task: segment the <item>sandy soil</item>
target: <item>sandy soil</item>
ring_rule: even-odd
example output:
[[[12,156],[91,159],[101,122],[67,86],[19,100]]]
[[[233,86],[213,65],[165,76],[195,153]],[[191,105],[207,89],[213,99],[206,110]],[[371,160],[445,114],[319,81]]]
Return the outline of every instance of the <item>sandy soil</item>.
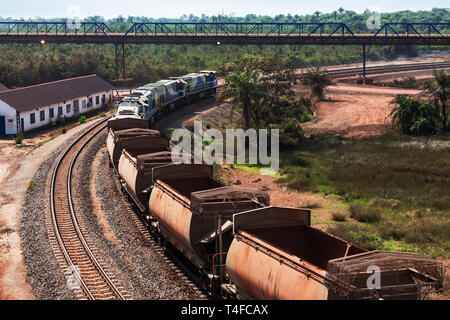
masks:
[[[302,124],[305,131],[315,133],[329,133],[338,135],[347,138],[353,138],[357,139],[373,137],[385,134],[391,130],[391,121],[389,114],[395,106],[390,103],[397,94],[403,94],[414,95],[420,92],[418,90],[393,88],[385,87],[380,87],[364,85],[339,84],[330,87],[326,96],[328,100],[318,103],[317,108],[317,114],[318,118],[314,121]]]
[[[65,134],[58,135],[50,131],[24,139],[22,147],[16,147],[14,140],[0,140],[0,149],[1,153],[0,164],[0,181],[1,185],[0,194],[0,300],[11,299],[34,299],[35,296],[30,285],[27,281],[27,273],[23,258],[23,251],[19,231],[19,224],[21,217],[22,207],[29,182],[43,161],[67,139],[85,128],[93,122],[89,121],[82,125],[76,126]],[[55,138],[50,140],[52,133]]]

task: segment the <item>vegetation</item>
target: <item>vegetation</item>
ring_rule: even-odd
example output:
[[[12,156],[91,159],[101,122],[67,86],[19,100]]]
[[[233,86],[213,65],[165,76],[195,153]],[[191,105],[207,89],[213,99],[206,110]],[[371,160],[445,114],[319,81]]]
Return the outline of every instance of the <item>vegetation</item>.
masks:
[[[399,80],[396,79],[389,83],[388,82],[388,86],[392,86],[401,88],[405,88],[416,89],[420,87],[421,87],[421,83],[413,76],[408,76]]]
[[[312,68],[306,72],[303,76],[301,81],[303,85],[311,87],[311,96],[316,97],[320,100],[324,98],[324,92],[327,86],[333,85],[334,83],[328,76],[325,71],[320,70],[320,68]]]
[[[34,179],[31,179],[28,184],[28,188],[27,186],[28,190],[29,190],[33,189],[36,183],[35,183]]]
[[[347,216],[347,214],[343,212],[333,212],[332,215],[332,220],[339,222],[342,222],[346,220]]]
[[[296,190],[318,193],[331,196],[335,199],[339,199],[348,206],[350,217],[343,222],[329,228],[328,232],[369,249],[377,249],[394,248],[405,251],[418,251],[434,256],[447,256],[450,248],[450,168],[447,163],[450,156],[450,137],[431,137],[385,136],[374,140],[351,141],[336,139],[304,139],[296,150],[281,152],[280,172],[281,178],[277,181]],[[332,219],[336,221],[334,213]]]
[[[425,91],[425,95],[429,96],[429,99],[433,101],[434,105],[438,110],[440,106],[442,110],[442,126],[444,133],[447,129],[447,120],[448,116],[446,110],[446,103],[448,99],[450,92],[450,75],[448,75],[442,70],[440,71],[434,71],[434,80],[426,83],[423,87]]]
[[[83,124],[86,120],[86,116],[80,116],[78,120],[79,124]]]
[[[355,46],[231,46],[183,45],[176,46],[166,45],[126,45],[125,52],[127,77],[133,77],[138,85],[173,76],[196,71],[206,68],[217,69],[225,63],[238,61],[237,57],[249,54],[270,57],[276,56],[285,64],[293,68],[341,64],[361,61],[361,46]],[[50,44],[42,45],[0,44],[0,83],[12,88],[95,73],[107,80],[113,80],[115,76],[115,53],[113,45],[87,45],[65,44],[58,45]],[[88,17],[84,21],[106,22],[113,32],[126,32],[134,22],[174,21],[193,22],[212,22],[217,21],[240,22],[343,22],[350,26],[354,32],[368,33],[374,30],[367,30],[366,21],[372,13],[367,10],[362,14],[342,9],[327,14],[297,15],[279,15],[272,17],[250,14],[244,17],[218,16],[184,16],[177,19],[154,19],[143,17],[122,17],[106,20],[100,16]],[[381,14],[381,22],[424,21],[445,22],[450,21],[450,11],[445,9],[434,9],[430,11],[404,11]],[[420,48],[412,47],[368,46],[366,54],[368,60],[392,59],[399,55],[415,56]],[[2,21],[13,21],[13,19],[1,18]],[[36,21],[49,20],[36,17]],[[66,21],[63,19],[51,19],[55,21]],[[428,46],[423,49],[429,50]]]
[[[441,117],[438,109],[433,105],[405,95],[398,95],[393,102],[399,106],[393,109],[390,115],[393,116],[392,121],[393,125],[397,127],[402,134],[413,134],[422,135],[433,134],[439,131],[441,123]]]
[[[294,74],[294,71],[280,61],[277,57],[271,58],[252,55],[245,55],[236,63],[229,63],[219,69],[226,75],[226,83],[217,99],[218,104],[227,100],[232,104],[232,111],[236,109],[242,112],[244,120],[244,127],[247,129],[251,127],[260,128],[279,129],[281,134],[280,147],[287,148],[298,145],[303,137],[303,131],[298,123],[308,121],[313,117],[313,107],[309,99],[305,97],[299,97],[292,89],[297,83],[297,78]]]
[[[24,138],[24,136],[22,132],[20,132],[16,135],[15,139],[15,143],[18,145],[21,144]]]
[[[446,112],[446,103],[449,95],[450,87],[450,75],[446,75],[442,70],[438,72],[434,70],[434,80],[425,83],[422,87],[424,90],[420,96],[427,97],[428,101],[418,98],[414,98],[403,95],[399,95],[394,99],[393,103],[399,105],[391,111],[391,115],[393,115],[393,125],[399,128],[400,132],[404,134],[408,134],[425,135],[438,133],[447,131],[447,120],[448,116]]]

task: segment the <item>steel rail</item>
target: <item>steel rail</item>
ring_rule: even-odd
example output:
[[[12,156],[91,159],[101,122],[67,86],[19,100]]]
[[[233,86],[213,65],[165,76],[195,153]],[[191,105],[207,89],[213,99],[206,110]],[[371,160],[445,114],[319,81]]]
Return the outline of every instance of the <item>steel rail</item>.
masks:
[[[55,190],[56,178],[63,161],[68,154],[78,143],[95,129],[103,124],[104,125],[83,143],[72,160],[70,164],[67,181],[67,192],[69,200],[69,207],[72,221],[79,239],[86,253],[93,264],[105,281],[108,286],[113,292],[115,296],[122,300],[125,299],[101,266],[86,241],[82,233],[73,207],[73,203],[71,191],[71,182],[73,166],[77,157],[89,142],[102,131],[106,128],[106,124],[104,124],[109,118],[108,116],[107,118],[94,125],[78,137],[64,152],[58,160],[52,176],[50,199],[51,203],[51,209],[52,223],[59,246],[67,262],[72,269],[82,289],[85,293],[88,299],[95,300],[95,296],[91,291],[86,283],[83,279],[80,272],[71,257],[65,244],[60,230],[58,225],[55,204]]]

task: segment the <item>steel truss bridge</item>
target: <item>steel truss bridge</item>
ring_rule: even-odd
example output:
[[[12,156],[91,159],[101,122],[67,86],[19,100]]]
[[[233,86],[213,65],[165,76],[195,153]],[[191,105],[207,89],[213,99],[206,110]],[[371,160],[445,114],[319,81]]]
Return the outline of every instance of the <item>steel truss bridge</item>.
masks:
[[[170,22],[135,23],[124,32],[113,30],[103,22],[67,22],[0,22],[0,43],[8,43],[103,44],[111,44],[115,46],[116,52],[116,76],[118,76],[118,47],[122,46],[122,57],[124,61],[123,46],[127,44],[156,44],[227,45],[360,45],[363,49],[363,66],[365,66],[365,49],[367,45],[424,45],[443,46],[450,45],[450,23],[385,23],[371,33],[360,34],[354,32],[344,23],[236,23],[214,22],[209,23],[197,22]]]

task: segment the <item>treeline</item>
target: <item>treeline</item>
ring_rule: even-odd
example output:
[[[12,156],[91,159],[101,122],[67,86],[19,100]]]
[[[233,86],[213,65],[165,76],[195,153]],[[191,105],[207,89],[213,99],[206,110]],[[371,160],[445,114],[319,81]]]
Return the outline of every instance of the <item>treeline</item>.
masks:
[[[224,64],[238,61],[241,56],[248,54],[275,57],[289,68],[296,68],[360,62],[362,58],[361,47],[355,46],[261,46],[151,45],[127,45],[125,50],[126,64],[126,76],[134,78],[136,86],[172,76],[205,69],[218,69]],[[94,73],[109,81],[115,78],[115,53],[113,45],[55,45],[51,44],[39,45],[0,44],[0,82],[11,88],[24,86]],[[115,31],[126,31],[134,22],[157,21],[202,21],[207,22],[220,21],[243,22],[287,22],[291,21],[310,22],[346,22],[354,31],[361,32],[365,31],[365,22],[371,14],[369,10],[362,14],[341,9],[331,13],[299,16],[279,15],[274,17],[251,15],[244,17],[214,16],[184,16],[179,19],[154,19],[142,17],[115,18],[106,21],[101,17],[88,17],[85,21],[104,21]],[[434,9],[430,11],[404,11],[382,14],[382,22],[415,21],[449,22],[450,18],[449,9]],[[398,56],[415,56],[421,48],[411,47],[374,47],[367,47],[367,60],[393,59]],[[9,19],[0,17],[1,22]]]
[[[134,78],[136,85],[143,84],[169,77],[197,71],[204,69],[219,69],[221,65],[238,60],[242,55],[251,54],[278,58],[288,67],[297,68],[313,66],[331,65],[356,62],[361,62],[361,48],[350,46],[269,46],[265,47],[251,46],[225,46],[215,47],[203,45],[199,46],[183,45],[128,45],[125,50],[126,62],[126,76]],[[115,78],[115,60],[114,49],[112,45],[56,45],[48,44],[44,46],[38,45],[22,45],[0,44],[0,83],[12,88],[25,86],[72,77],[95,73],[105,79],[110,81]],[[367,51],[367,56],[369,60],[394,59],[398,54],[413,56],[417,54],[416,48],[376,47],[370,47]]]

